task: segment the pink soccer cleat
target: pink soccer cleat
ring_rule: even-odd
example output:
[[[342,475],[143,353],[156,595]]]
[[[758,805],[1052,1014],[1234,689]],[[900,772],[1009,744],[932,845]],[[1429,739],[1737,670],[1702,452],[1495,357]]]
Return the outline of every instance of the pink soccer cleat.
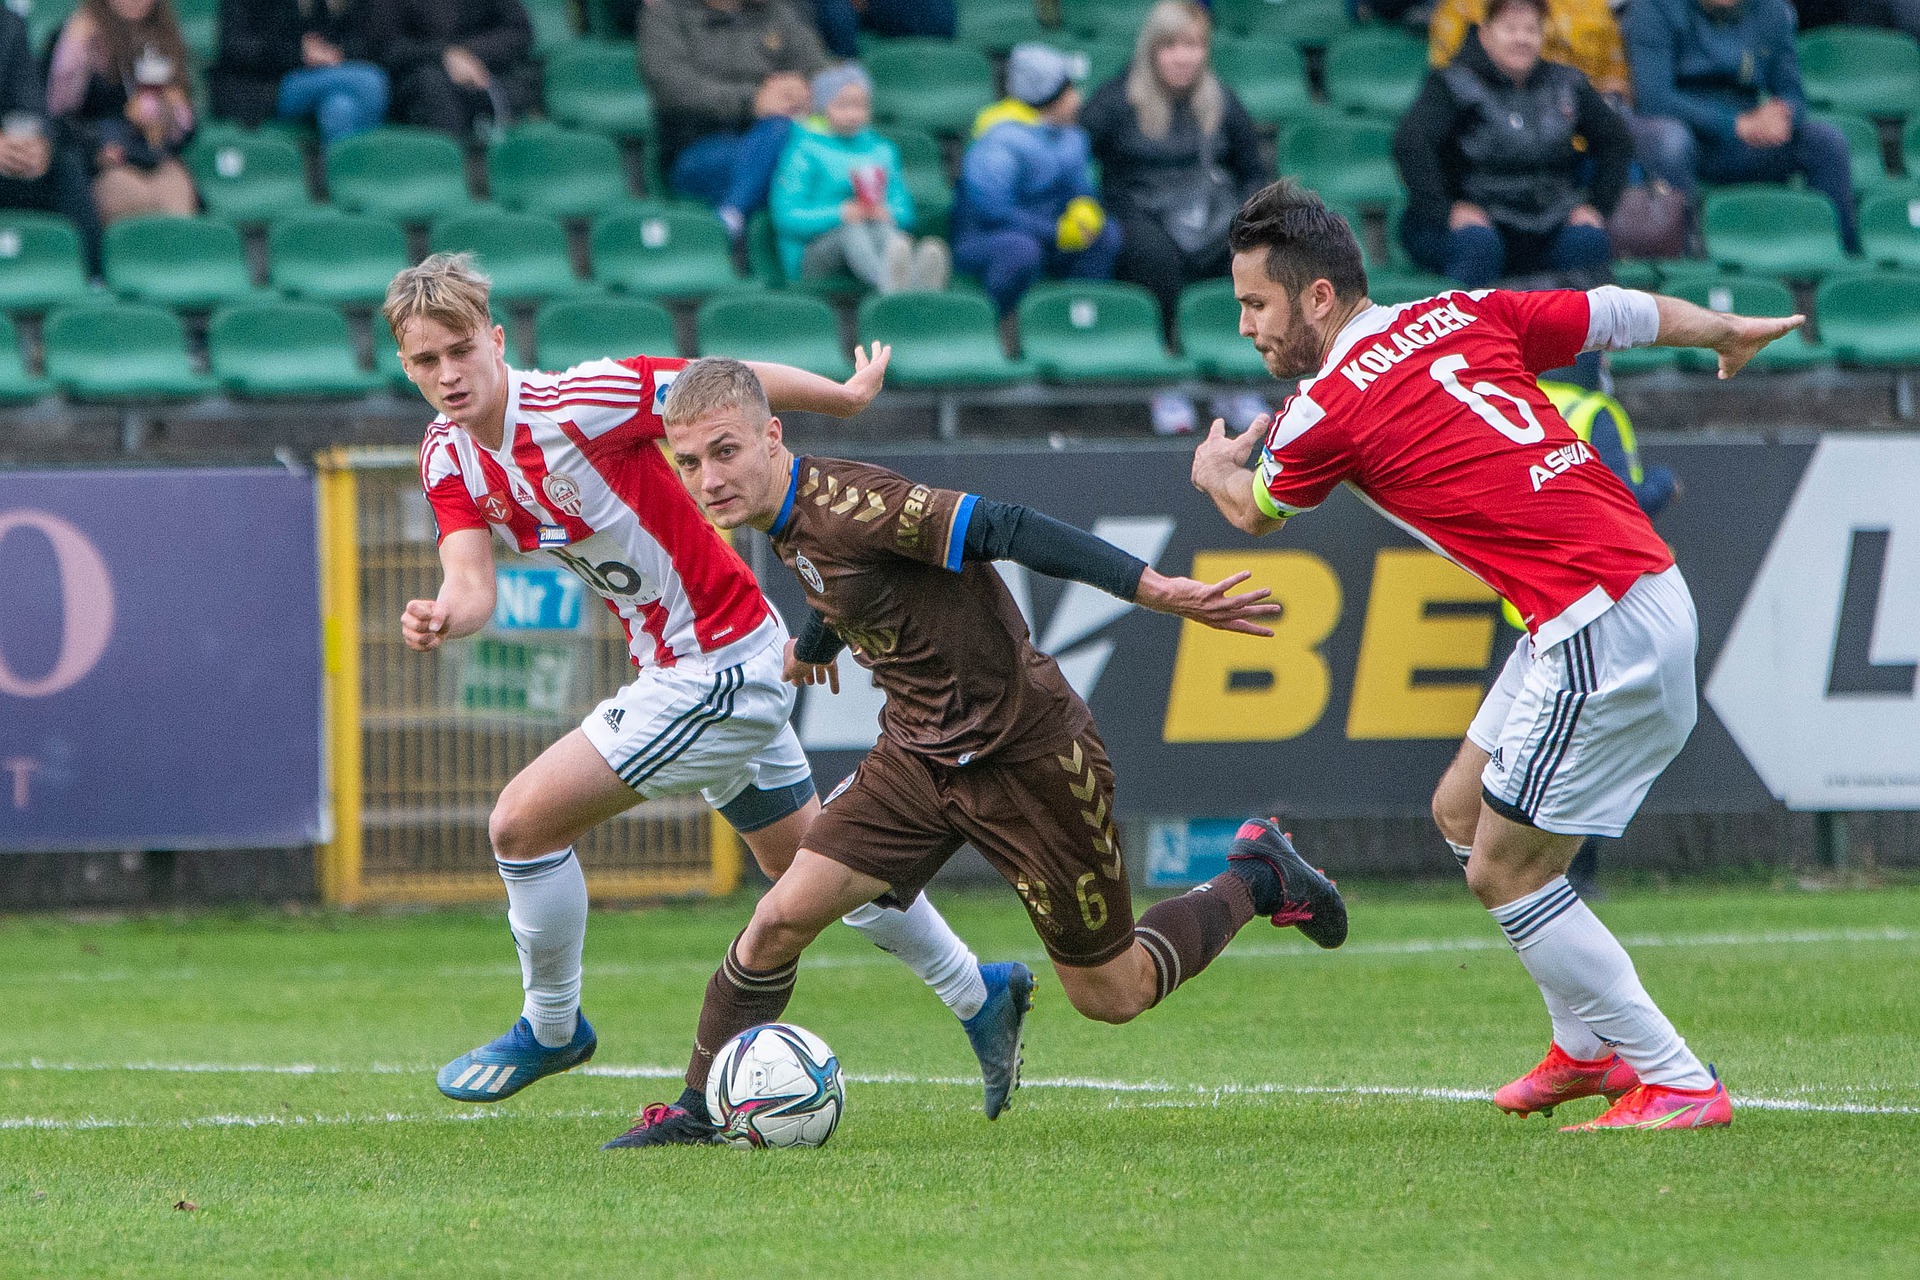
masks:
[[[1523,1117],[1535,1112],[1550,1116],[1559,1103],[1602,1094],[1612,1103],[1641,1084],[1634,1069],[1616,1054],[1609,1054],[1603,1059],[1585,1061],[1572,1058],[1555,1042],[1544,1060],[1526,1074],[1502,1087],[1493,1096],[1493,1103],[1502,1110]]]
[[[1661,1130],[1728,1126],[1733,1118],[1731,1102],[1723,1083],[1716,1079],[1711,1088],[1694,1090],[1643,1083],[1629,1091],[1600,1116],[1583,1124],[1563,1127],[1563,1132],[1615,1129]]]

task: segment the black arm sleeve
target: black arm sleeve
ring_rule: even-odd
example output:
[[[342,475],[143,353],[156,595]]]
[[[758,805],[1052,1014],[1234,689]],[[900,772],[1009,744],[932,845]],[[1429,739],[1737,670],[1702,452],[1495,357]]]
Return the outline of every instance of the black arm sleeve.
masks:
[[[964,552],[965,560],[1010,560],[1047,576],[1086,583],[1119,598],[1132,602],[1147,564],[1098,537],[1023,506],[979,499],[973,508],[966,535]]]
[[[845,642],[817,610],[810,609],[808,619],[796,641],[794,653],[796,659],[809,664],[822,665],[833,661],[845,646]]]

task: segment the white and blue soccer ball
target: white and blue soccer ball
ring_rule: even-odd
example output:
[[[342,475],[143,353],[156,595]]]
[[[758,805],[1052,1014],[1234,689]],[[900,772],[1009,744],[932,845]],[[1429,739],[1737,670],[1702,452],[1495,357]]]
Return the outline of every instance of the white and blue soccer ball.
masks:
[[[844,1084],[840,1066],[831,1049],[815,1034],[792,1024],[770,1023],[748,1029],[727,1042],[714,1057],[706,1088],[707,1107],[724,1143],[744,1147],[822,1146],[834,1132],[844,1106]]]

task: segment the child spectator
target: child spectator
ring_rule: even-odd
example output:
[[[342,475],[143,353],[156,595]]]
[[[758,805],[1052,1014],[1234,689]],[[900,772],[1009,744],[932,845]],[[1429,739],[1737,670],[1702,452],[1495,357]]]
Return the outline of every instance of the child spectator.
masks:
[[[821,281],[844,269],[882,293],[945,289],[950,272],[950,254],[944,242],[930,236],[916,243],[908,233],[914,222],[914,207],[903,180],[897,147],[871,129],[871,80],[859,64],[849,63],[822,72],[811,81],[811,100],[816,114],[793,131],[773,181],[771,208],[786,278]]]
[[[85,0],[65,23],[55,43],[48,80],[47,109],[73,135],[94,164],[93,196],[102,224],[141,214],[194,215],[199,204],[194,182],[178,156],[195,131],[196,119],[189,97],[190,75],[186,47],[170,0]]]

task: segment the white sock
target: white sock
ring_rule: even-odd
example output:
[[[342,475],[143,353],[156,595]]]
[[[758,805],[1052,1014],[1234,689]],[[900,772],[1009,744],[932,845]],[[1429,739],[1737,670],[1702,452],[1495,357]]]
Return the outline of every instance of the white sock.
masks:
[[[868,903],[845,915],[842,922],[859,931],[878,947],[901,959],[963,1021],[976,1015],[987,997],[976,956],[948,925],[924,894],[919,894],[904,912]]]
[[[1490,910],[1531,975],[1550,1000],[1557,995],[1572,1018],[1585,1024],[1595,1038],[1612,1048],[1636,1070],[1643,1082],[1690,1089],[1711,1087],[1712,1077],[1643,988],[1628,954],[1561,876],[1530,895]],[[1591,1059],[1600,1053],[1588,1052],[1574,1055]]]
[[[569,1044],[577,1029],[588,896],[581,867],[571,848],[530,862],[496,861],[510,899],[508,921],[519,952],[525,991],[523,1012],[540,1044],[552,1048]]]

